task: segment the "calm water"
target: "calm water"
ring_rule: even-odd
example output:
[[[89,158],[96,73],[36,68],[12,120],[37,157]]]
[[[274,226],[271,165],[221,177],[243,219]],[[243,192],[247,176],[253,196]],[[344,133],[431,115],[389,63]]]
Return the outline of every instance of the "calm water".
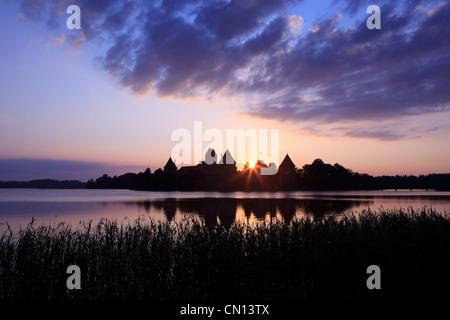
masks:
[[[394,209],[411,207],[415,209],[426,207],[435,209],[440,212],[450,213],[450,192],[439,192],[419,190],[413,191],[332,192],[278,192],[274,193],[260,192],[245,193],[241,192],[226,193],[212,192],[142,192],[126,190],[52,190],[30,189],[0,189],[0,230],[5,231],[7,222],[14,230],[26,227],[33,217],[40,224],[55,224],[63,222],[76,226],[82,221],[92,220],[95,224],[102,218],[115,219],[122,222],[143,216],[163,221],[180,219],[187,215],[202,217],[207,223],[221,222],[229,226],[236,220],[253,222],[258,220],[281,219],[289,221],[295,217],[313,216],[319,217],[331,214],[342,215],[367,209]]]

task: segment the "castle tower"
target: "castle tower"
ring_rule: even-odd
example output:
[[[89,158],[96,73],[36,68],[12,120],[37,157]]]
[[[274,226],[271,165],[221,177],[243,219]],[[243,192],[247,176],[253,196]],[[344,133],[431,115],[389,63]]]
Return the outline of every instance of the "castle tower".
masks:
[[[225,153],[222,157],[219,163],[220,164],[232,165],[236,165],[236,163],[233,157],[228,149],[227,149]]]
[[[285,157],[279,167],[278,173],[280,170],[283,175],[289,175],[294,174],[295,176],[296,171],[296,167],[292,160],[291,159],[287,153]]]
[[[206,164],[210,164],[217,163],[217,155],[214,149],[208,148],[207,152],[205,154],[205,162]]]
[[[291,159],[288,154],[287,154],[281,163],[278,169],[278,171],[276,175],[278,178],[278,182],[280,187],[290,189],[296,187],[297,184],[296,179],[296,167],[292,160]]]
[[[177,170],[177,168],[171,157],[170,157],[165,166],[164,167],[164,172],[167,173],[172,174],[176,174]]]

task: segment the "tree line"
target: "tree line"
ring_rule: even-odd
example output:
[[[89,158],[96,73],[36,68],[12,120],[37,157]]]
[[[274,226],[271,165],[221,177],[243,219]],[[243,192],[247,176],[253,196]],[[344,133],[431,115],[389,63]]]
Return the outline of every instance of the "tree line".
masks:
[[[337,163],[333,165],[325,163],[320,159],[316,159],[310,164],[305,164],[301,169],[296,169],[294,178],[289,190],[375,190],[398,189],[424,189],[442,191],[450,191],[450,174],[432,174],[415,176],[411,175],[379,176],[375,177],[367,174],[355,172]],[[168,173],[158,168],[154,173],[148,168],[142,172],[136,173],[126,173],[122,175],[112,177],[106,174],[86,182],[75,180],[68,180],[60,181],[52,179],[45,179],[26,181],[0,181],[0,188],[29,188],[52,189],[120,189],[165,191],[176,190],[195,190],[194,186],[196,181],[203,179],[202,175],[194,172],[180,176]],[[247,189],[242,186],[251,176],[247,168],[237,173],[241,174],[235,180],[233,184],[223,191],[245,190],[249,191],[261,189],[257,178],[254,174]],[[274,181],[272,190],[277,190],[277,186],[273,177],[268,176],[269,184]]]
[[[306,164],[295,172],[295,184],[289,189],[298,190],[374,190],[397,189],[431,189],[441,191],[450,191],[450,174],[433,174],[416,176],[410,175],[380,176],[376,177],[363,173],[354,172],[337,163],[333,165],[325,163],[320,159],[316,159],[310,164]],[[110,177],[106,174],[94,180],[92,179],[87,182],[86,187],[94,189],[117,189],[150,190],[158,191],[165,190],[190,190],[190,186],[195,179],[202,179],[201,175],[196,176],[192,174],[188,176],[178,177],[173,174],[167,173],[160,169],[156,170],[153,174],[148,167],[145,171],[137,173],[129,173],[119,176]],[[242,183],[238,181],[234,184],[233,189],[238,190],[242,190]],[[240,171],[243,181],[246,177],[245,172]]]

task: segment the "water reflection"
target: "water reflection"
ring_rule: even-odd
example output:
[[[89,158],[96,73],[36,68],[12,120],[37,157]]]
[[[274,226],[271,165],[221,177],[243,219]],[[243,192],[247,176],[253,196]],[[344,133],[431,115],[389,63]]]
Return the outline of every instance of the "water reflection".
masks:
[[[155,220],[172,221],[180,219],[186,215],[199,217],[211,226],[219,221],[227,227],[237,220],[249,222],[278,219],[289,222],[296,217],[300,218],[306,216],[319,219],[329,215],[341,215],[351,212],[359,212],[363,210],[384,208],[389,210],[411,207],[418,210],[425,206],[435,209],[441,213],[450,212],[450,193],[424,192],[323,192],[319,193],[305,192],[245,193],[225,193],[205,192],[191,193],[171,192],[163,193],[135,192],[126,190],[0,190],[0,234],[6,227],[6,221],[14,229],[25,228],[33,216],[40,224],[51,224],[63,222],[76,226],[81,221],[92,221],[96,224],[101,218],[114,219],[120,222],[127,218],[132,221],[143,215]]]
[[[142,210],[151,215],[154,211],[162,211],[168,221],[172,221],[177,214],[182,216],[187,215],[196,215],[202,218],[208,224],[214,224],[219,221],[226,226],[230,226],[235,220],[239,218],[239,212],[243,212],[243,218],[248,221],[253,219],[260,220],[282,218],[285,222],[289,222],[298,214],[320,218],[330,214],[342,214],[354,207],[364,206],[368,207],[373,201],[364,200],[326,199],[296,199],[292,198],[278,199],[257,198],[247,199],[225,198],[199,198],[195,199],[164,199],[140,201],[136,202],[137,206]]]

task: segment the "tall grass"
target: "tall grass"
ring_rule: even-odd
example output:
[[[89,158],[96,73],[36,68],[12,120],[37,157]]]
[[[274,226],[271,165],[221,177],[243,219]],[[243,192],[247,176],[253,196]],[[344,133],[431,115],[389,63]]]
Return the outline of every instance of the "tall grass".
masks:
[[[36,226],[31,222],[26,229],[15,233],[10,230],[4,233],[0,240],[0,299],[91,300],[116,299],[244,299],[262,299],[281,300],[290,299],[401,297],[438,295],[438,291],[449,280],[450,262],[450,218],[428,209],[417,211],[366,211],[357,215],[336,219],[331,216],[316,220],[309,218],[297,219],[288,224],[281,222],[264,222],[250,226],[242,222],[235,222],[229,229],[220,224],[210,226],[197,219],[184,219],[179,222],[158,222],[142,219],[119,225],[116,221],[104,220],[97,224],[84,223],[81,229],[74,229],[64,223],[57,226]],[[382,290],[368,290],[366,268],[373,263],[381,268]],[[81,268],[81,290],[68,290],[66,268],[74,263]]]

